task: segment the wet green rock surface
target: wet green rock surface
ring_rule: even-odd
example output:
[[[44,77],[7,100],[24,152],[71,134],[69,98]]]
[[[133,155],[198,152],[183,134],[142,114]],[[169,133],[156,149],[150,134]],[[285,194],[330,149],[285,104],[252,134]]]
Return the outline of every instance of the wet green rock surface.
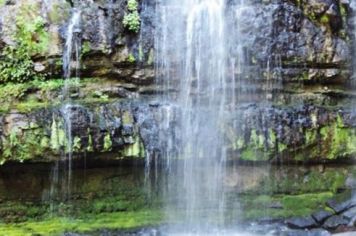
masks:
[[[162,207],[164,203],[162,200],[163,192],[160,184],[145,180],[145,172],[142,167],[125,166],[93,168],[97,163],[87,162],[87,169],[74,168],[70,185],[68,185],[68,176],[65,172],[66,166],[59,167],[57,181],[53,172],[53,166],[35,164],[26,166],[22,165],[5,165],[0,168],[0,213],[1,217],[0,230],[8,235],[28,235],[35,234],[46,235],[51,234],[56,235],[67,231],[74,232],[90,232],[101,229],[132,229],[179,222],[179,209],[177,209],[177,219],[163,220],[166,213]],[[226,214],[230,214],[235,223],[237,215],[240,222],[255,220],[276,219],[284,219],[297,216],[307,216],[320,210],[333,211],[326,203],[331,199],[348,199],[353,188],[352,181],[355,175],[355,168],[351,166],[338,167],[328,166],[301,167],[293,166],[283,168],[274,166],[264,167],[240,165],[227,170],[227,177],[224,183],[227,194],[227,204],[239,204],[240,208],[235,212],[229,212],[228,208]],[[84,165],[81,161],[77,167]],[[16,171],[17,177],[12,177]],[[214,209],[204,209],[208,212]]]

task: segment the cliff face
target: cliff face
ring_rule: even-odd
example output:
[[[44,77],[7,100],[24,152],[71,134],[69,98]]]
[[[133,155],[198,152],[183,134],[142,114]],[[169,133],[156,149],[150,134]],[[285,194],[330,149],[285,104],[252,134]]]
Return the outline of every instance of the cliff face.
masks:
[[[87,152],[102,153],[111,152],[115,158],[144,158],[146,154],[159,153],[165,141],[158,142],[159,136],[170,135],[171,129],[162,125],[162,113],[170,105],[157,103],[159,93],[175,90],[174,80],[171,87],[163,87],[155,77],[161,72],[154,69],[156,35],[161,26],[157,18],[156,1],[139,0],[137,9],[124,0],[78,1],[5,0],[0,2],[0,45],[4,61],[0,66],[0,100],[2,105],[0,114],[1,156],[2,162],[13,160],[47,161],[56,160],[68,141],[65,135],[65,119],[72,119],[72,148],[77,155]],[[300,1],[253,1],[239,12],[239,44],[244,52],[244,71],[232,71],[245,85],[238,93],[241,105],[231,109],[231,122],[242,122],[238,130],[231,129],[231,124],[224,124],[222,130],[230,144],[231,158],[251,161],[269,160],[278,161],[323,161],[343,159],[348,160],[356,155],[355,115],[352,108],[354,101],[352,67],[354,6],[347,1],[326,0]],[[66,36],[66,28],[74,8],[81,11],[81,27],[74,34],[81,39],[80,65],[71,65],[80,69],[81,81],[72,80],[70,94],[73,105],[61,106],[61,92],[64,83],[61,79],[63,46]],[[234,29],[237,25],[231,22],[230,50],[238,50]],[[235,14],[234,1],[230,1],[225,15]],[[174,126],[174,116],[167,122]]]

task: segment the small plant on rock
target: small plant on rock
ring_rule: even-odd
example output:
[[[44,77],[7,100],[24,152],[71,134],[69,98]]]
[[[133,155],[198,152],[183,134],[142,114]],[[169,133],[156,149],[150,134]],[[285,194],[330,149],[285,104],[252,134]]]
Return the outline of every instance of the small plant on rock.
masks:
[[[140,30],[140,17],[138,11],[138,5],[137,0],[128,0],[127,5],[128,13],[124,15],[123,23],[124,27],[129,30],[136,33]]]
[[[14,45],[8,45],[3,48],[0,57],[0,83],[13,82],[24,82],[33,79],[39,79],[44,76],[34,70],[34,63],[32,60],[32,56],[41,52],[42,51],[47,49],[48,45],[47,33],[44,28],[45,26],[44,20],[40,17],[38,17],[31,22],[27,22],[23,17],[18,17],[16,21],[17,30],[14,36],[16,40]]]

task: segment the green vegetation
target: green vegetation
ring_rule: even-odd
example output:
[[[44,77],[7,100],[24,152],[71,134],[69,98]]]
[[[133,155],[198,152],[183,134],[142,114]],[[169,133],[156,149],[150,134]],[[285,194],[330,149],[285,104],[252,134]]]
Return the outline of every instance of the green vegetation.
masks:
[[[123,23],[124,27],[130,31],[137,33],[140,29],[140,17],[138,11],[138,4],[137,0],[128,0],[127,5],[128,13],[124,15]]]
[[[104,143],[103,152],[107,152],[111,150],[112,146],[112,143],[110,133],[107,133],[104,138]]]
[[[23,82],[34,79],[42,79],[45,75],[42,73],[36,72],[34,68],[34,63],[32,59],[33,55],[39,54],[48,49],[49,38],[48,33],[45,28],[45,23],[42,17],[38,16],[34,19],[26,15],[27,11],[18,15],[16,19],[16,31],[14,37],[15,41],[15,45],[8,45],[1,51],[0,72],[0,83],[13,82]],[[25,10],[30,12],[31,8]]]
[[[81,57],[82,57],[90,52],[91,50],[90,42],[88,41],[84,41],[82,44],[81,53]]]
[[[60,235],[66,232],[90,232],[103,229],[122,230],[144,227],[161,224],[163,220],[163,213],[160,208],[161,204],[159,197],[148,197],[142,186],[142,182],[137,180],[137,173],[132,173],[126,170],[120,170],[123,175],[118,175],[117,169],[110,169],[97,170],[94,172],[88,171],[88,176],[77,175],[73,172],[78,181],[80,179],[80,185],[73,185],[74,197],[68,201],[61,199],[61,193],[57,196],[53,197],[57,200],[51,201],[31,201],[27,200],[9,201],[2,201],[0,204],[0,235]],[[31,186],[29,186],[25,192],[32,192]],[[2,197],[10,196],[12,194],[2,193]],[[0,191],[4,190],[0,185]],[[59,186],[58,190],[62,190]]]
[[[135,63],[136,60],[135,57],[131,54],[130,53],[127,59],[128,62],[131,63]]]
[[[321,192],[319,193],[314,193],[294,195],[261,195],[254,197],[248,195],[244,195],[240,197],[243,210],[243,219],[247,220],[251,220],[260,218],[266,216],[273,218],[286,218],[296,216],[306,216],[320,209],[325,209],[326,207],[325,203],[335,195],[330,192]],[[273,207],[278,205],[280,207]]]
[[[134,137],[135,141],[133,144],[126,146],[122,152],[122,156],[125,156],[139,158],[144,158],[145,156],[145,148],[143,144],[143,143],[138,135]]]
[[[23,127],[27,130],[24,132],[19,129],[15,129],[11,130],[10,134],[7,138],[3,140],[2,154],[0,157],[0,164],[4,163],[8,159],[16,160],[22,162],[28,159],[32,159],[45,154],[47,149],[49,148],[49,141],[43,130],[37,127],[31,127],[31,125],[28,127]]]
[[[55,217],[46,219],[42,221],[28,221],[23,223],[13,224],[0,224],[0,229],[3,234],[9,236],[16,236],[21,235],[25,236],[40,235],[59,235],[65,232],[89,232],[104,229],[123,229],[121,230],[150,226],[159,224],[162,220],[162,213],[157,210],[141,210],[139,211],[125,212],[103,213],[80,218]]]
[[[302,162],[314,161],[319,159],[330,160],[342,159],[346,160],[353,157],[356,153],[356,131],[350,126],[344,124],[342,116],[336,113],[335,117],[321,127],[316,126],[317,122],[315,115],[311,115],[312,126],[310,127],[292,131],[303,137],[303,140],[297,145],[292,145],[277,137],[275,129],[270,128],[267,132],[263,133],[259,130],[253,129],[250,130],[248,135],[242,136],[231,133],[226,133],[231,143],[232,150],[237,151],[239,155],[239,160],[250,161],[266,161],[278,157],[289,161]]]
[[[52,106],[59,104],[61,100],[59,93],[66,83],[68,87],[75,90],[80,87],[83,92],[83,97],[80,98],[82,103],[98,103],[110,101],[108,95],[100,91],[97,91],[94,85],[97,83],[97,79],[93,78],[84,78],[80,80],[73,78],[66,81],[62,79],[38,80],[38,79],[21,83],[12,83],[0,84],[0,102],[2,105],[0,108],[0,112],[6,112],[12,109],[16,109],[22,112],[28,112],[40,108]]]

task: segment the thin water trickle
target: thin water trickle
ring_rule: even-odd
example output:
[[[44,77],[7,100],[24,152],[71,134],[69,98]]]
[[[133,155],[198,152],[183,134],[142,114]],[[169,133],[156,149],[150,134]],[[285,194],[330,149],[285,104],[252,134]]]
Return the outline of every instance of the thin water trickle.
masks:
[[[72,16],[67,27],[66,34],[66,39],[64,47],[63,56],[63,75],[65,79],[69,79],[72,75],[73,62],[75,63],[74,67],[76,72],[76,76],[78,75],[79,69],[80,59],[79,61],[80,43],[80,37],[78,37],[78,33],[80,33],[80,25],[81,11],[75,9],[73,12]]]
[[[224,186],[223,182],[226,174],[227,149],[223,134],[223,130],[236,100],[235,94],[236,78],[243,70],[243,52],[242,47],[237,50],[231,51],[226,27],[228,19],[230,24],[238,23],[238,13],[231,19],[226,18],[226,0],[168,0],[160,3],[157,9],[160,17],[160,31],[156,40],[157,56],[156,67],[159,80],[166,86],[165,91],[169,91],[174,87],[175,93],[166,93],[163,99],[174,106],[178,113],[172,137],[163,137],[167,143],[175,143],[179,147],[166,146],[163,152],[163,157],[169,171],[166,197],[167,201],[167,217],[177,219],[184,222],[184,232],[198,234],[214,224],[217,228],[225,226],[227,220],[226,213],[234,211],[231,207],[227,207]],[[243,1],[242,0],[235,5],[237,13]],[[167,126],[167,122],[162,122],[162,126]],[[234,32],[234,38],[239,32]],[[172,115],[167,112],[166,117]],[[167,142],[170,138],[175,139]]]
[[[72,109],[75,105],[71,104],[71,92],[73,92],[73,88],[71,86],[77,82],[72,80],[73,70],[75,71],[75,76],[74,80],[79,80],[80,60],[81,39],[80,32],[80,27],[81,12],[75,8],[69,21],[65,35],[66,39],[63,49],[63,77],[65,80],[61,96],[62,96],[63,104],[60,109],[58,114],[53,116],[53,123],[57,117],[63,122],[58,122],[58,126],[55,131],[59,132],[60,128],[64,130],[64,136],[65,140],[61,149],[62,158],[54,165],[51,175],[51,187],[50,191],[51,211],[53,213],[55,209],[55,205],[57,201],[69,201],[71,194],[72,172],[72,162],[73,152],[72,147],[73,143],[72,130],[72,123],[75,117],[72,117]],[[54,136],[59,137],[59,133]]]
[[[61,115],[64,119],[64,126],[66,137],[66,146],[64,151],[65,159],[68,163],[67,189],[68,197],[70,194],[70,190],[72,171],[72,156],[73,152],[72,147],[73,143],[72,132],[72,126],[71,107],[73,106],[70,101],[70,90],[71,82],[68,80],[71,79],[73,66],[75,70],[75,79],[79,80],[80,60],[81,39],[80,34],[81,30],[80,28],[81,14],[81,10],[74,9],[73,13],[68,25],[66,33],[66,39],[64,47],[63,58],[63,73],[65,80],[65,84],[63,94],[65,102],[61,109]]]

